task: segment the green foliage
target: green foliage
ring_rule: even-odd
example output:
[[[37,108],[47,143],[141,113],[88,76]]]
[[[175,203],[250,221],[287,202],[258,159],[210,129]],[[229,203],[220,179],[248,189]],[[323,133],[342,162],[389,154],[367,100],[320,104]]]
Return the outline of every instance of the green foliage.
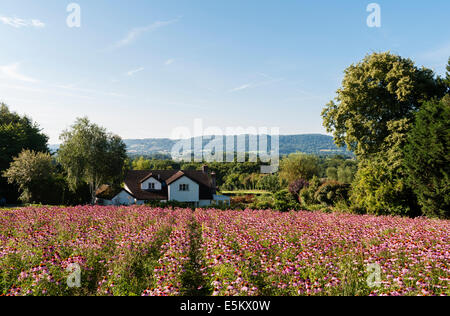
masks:
[[[319,187],[314,196],[315,200],[320,203],[325,204],[329,206],[333,206],[339,201],[343,201],[347,200],[349,195],[350,185],[342,183],[335,181],[328,181]]]
[[[299,202],[300,202],[302,206],[312,205],[313,204],[317,204],[317,201],[315,197],[315,194],[320,187],[323,183],[316,175],[309,183],[309,186],[302,189],[299,194]]]
[[[10,163],[13,161],[13,157],[17,157],[24,149],[33,150],[39,152],[48,152],[47,143],[48,137],[42,133],[38,125],[26,116],[20,116],[14,112],[10,112],[9,108],[4,104],[0,102],[0,174],[4,171],[9,168]],[[7,184],[6,179],[0,177],[0,195],[7,197],[10,203],[17,198],[17,189],[13,186]]]
[[[412,216],[419,215],[416,203],[416,198],[407,184],[404,175],[400,173],[398,168],[389,168],[389,164],[381,158],[361,163],[352,188],[351,198],[354,208],[365,210],[368,214],[385,215],[407,215]]]
[[[440,81],[436,80],[433,71],[423,68],[417,68],[411,60],[387,52],[385,53],[375,53],[366,57],[363,61],[346,69],[341,88],[337,92],[336,100],[329,103],[322,113],[327,131],[334,134],[335,141],[340,146],[347,145],[360,158],[364,158],[378,152],[386,139],[390,134],[389,125],[400,120],[413,118],[414,114],[420,107],[422,101],[435,97],[442,97],[445,92],[445,88]]]
[[[223,185],[221,187],[222,189],[227,190],[235,190],[243,188],[243,187],[241,184],[242,175],[237,173],[232,173],[225,177]]]
[[[326,169],[326,175],[328,179],[331,179],[337,181],[338,179],[338,169],[335,167],[330,167]]]
[[[193,219],[191,223],[188,226],[190,245],[189,243],[188,260],[183,267],[183,272],[180,278],[181,280],[181,287],[180,291],[182,296],[206,296],[211,295],[212,289],[210,284],[211,282],[204,277],[204,268],[205,266],[203,254],[201,250],[203,243],[202,233],[200,225]]]
[[[201,169],[201,165],[198,163],[186,163],[181,166],[181,170],[191,170],[196,171],[194,170],[199,170]]]
[[[25,203],[33,203],[46,202],[46,193],[53,180],[56,169],[55,168],[52,157],[47,153],[41,153],[28,150],[23,150],[18,156],[14,158],[9,169],[4,172],[3,176],[8,179],[8,183],[18,185],[21,192],[20,200]]]
[[[346,145],[356,153],[360,161],[359,169],[354,180],[351,196],[352,208],[374,214],[390,214],[415,216],[420,214],[416,198],[407,180],[408,173],[404,166],[405,160],[404,148],[407,143],[407,136],[413,124],[415,115],[425,101],[435,97],[442,97],[446,90],[443,80],[436,78],[431,69],[417,68],[412,61],[389,53],[374,53],[355,65],[350,66],[346,71],[342,86],[337,92],[336,102],[331,101],[323,112],[324,124],[328,131],[334,133],[335,140],[338,145]],[[339,179],[338,169],[329,168],[326,173],[330,178]],[[350,169],[346,172],[342,170],[342,175],[349,174]]]
[[[131,163],[131,168],[134,170],[176,170],[180,169],[180,164],[171,160],[165,159],[159,159],[155,158],[147,159],[142,156],[138,158],[133,159]],[[185,170],[184,168],[181,169]]]
[[[18,157],[15,157],[8,170],[4,171],[3,176],[7,179],[9,183],[15,184],[21,192],[20,199],[23,203],[58,205],[79,205],[86,204],[90,199],[89,188],[85,185],[78,187],[76,191],[71,191],[64,175],[61,170],[60,166],[56,164],[53,158],[47,153],[38,153],[33,151],[25,150],[20,153]]]
[[[417,203],[417,200],[406,180],[407,177],[404,165],[404,156],[403,149],[407,141],[407,133],[410,129],[410,124],[407,118],[401,120],[388,123],[388,136],[380,147],[378,153],[370,158],[361,161],[357,174],[353,183],[351,197],[354,207],[364,209],[371,214],[387,215],[391,214],[396,215],[416,216],[420,214]]]
[[[346,158],[344,157],[337,156],[333,157],[322,158],[320,161],[321,177],[325,177],[329,179],[344,183],[350,184],[353,180],[357,170],[357,163],[355,160]]]
[[[220,187],[224,190],[237,191],[250,191],[261,190],[266,191],[275,192],[281,189],[280,181],[278,175],[263,175],[258,173],[246,174],[232,173],[225,177],[223,185]]]
[[[72,205],[74,206],[87,204],[91,202],[91,195],[89,185],[85,183],[82,184],[74,190],[71,190],[68,182],[65,175],[62,171],[58,170],[54,177],[52,182],[46,189],[46,201],[40,201],[41,204],[60,205]],[[62,167],[58,166],[59,170]]]
[[[274,209],[274,199],[272,194],[266,194],[264,195],[256,196],[255,199],[254,203],[252,203],[249,207],[252,209],[263,210]]]
[[[61,164],[67,173],[67,178],[71,188],[74,190],[83,183],[88,183],[90,187],[92,202],[95,197],[95,192],[101,184],[109,183],[116,184],[123,181],[124,165],[126,157],[126,152],[125,145],[119,137],[111,134],[107,134],[106,130],[92,123],[86,118],[77,119],[77,120],[70,130],[65,131],[60,137],[63,142],[58,152],[58,160]]]
[[[151,161],[146,159],[143,159],[145,158],[141,156],[141,157],[132,161],[132,169],[135,170],[151,170]]]
[[[275,193],[273,198],[274,200],[273,205],[274,209],[283,212],[287,212],[293,210],[298,210],[300,205],[298,203],[295,199],[293,195],[286,189],[285,189]]]
[[[21,117],[16,112],[10,112],[8,107],[2,103],[0,105],[0,137],[1,141],[0,146],[0,171],[2,171],[9,167],[9,163],[24,149],[33,150],[39,152],[47,152],[48,150],[47,145],[48,137],[41,133],[39,126],[26,116]]]
[[[168,241],[172,229],[168,227],[166,228],[162,228],[157,234],[155,240],[150,243],[144,244],[125,250],[125,254],[121,261],[114,265],[112,270],[113,272],[110,282],[114,284],[113,293],[116,296],[140,296],[142,292],[151,286],[155,285],[157,281],[153,275],[155,267],[157,266],[162,253],[161,248],[164,243]]]
[[[319,160],[317,156],[300,153],[295,153],[281,160],[280,165],[280,178],[284,180],[288,183],[290,183],[298,179],[302,179],[309,180],[318,175],[319,173]]]
[[[303,179],[298,179],[293,182],[290,183],[288,189],[291,194],[298,200],[299,196],[299,192],[305,188],[309,186],[309,182]]]
[[[334,179],[340,182],[348,184],[352,183],[357,170],[357,166],[356,164],[352,166],[339,166],[337,170],[337,177],[338,178]]]
[[[278,191],[281,190],[282,186],[279,176],[276,174],[272,174],[274,175],[261,175],[257,183],[257,189],[269,191],[273,193]]]
[[[435,217],[450,218],[450,99],[450,95],[448,95],[440,102],[435,101],[427,102],[417,114],[415,124],[409,135],[408,142],[405,149],[405,165],[407,169],[408,181],[417,196],[424,214],[431,217]]]
[[[255,197],[255,202],[248,206],[253,209],[264,210],[270,209],[275,210],[282,212],[287,212],[293,210],[299,210],[301,205],[297,202],[292,194],[286,189],[278,191],[274,194],[268,194],[262,195]]]

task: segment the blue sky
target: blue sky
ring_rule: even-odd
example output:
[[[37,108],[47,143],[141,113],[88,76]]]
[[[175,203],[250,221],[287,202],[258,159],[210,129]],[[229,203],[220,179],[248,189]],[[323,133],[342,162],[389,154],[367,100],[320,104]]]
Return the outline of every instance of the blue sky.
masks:
[[[390,50],[435,70],[439,74],[443,74],[450,52],[450,2],[446,0],[424,1],[410,1],[402,0],[376,1],[381,7],[381,28],[369,28],[366,23],[368,4],[375,1],[349,0],[345,1],[255,0],[128,0],[75,0],[81,6],[81,28],[69,28],[66,24],[68,0],[3,0],[0,4],[0,100],[8,104],[12,110],[31,116],[50,137],[50,143],[58,143],[58,134],[73,123],[76,117],[87,116],[94,122],[125,138],[170,137],[174,128],[182,125],[192,129],[194,119],[202,118],[205,126],[279,127],[282,134],[325,133],[320,115],[325,104],[333,98],[347,66],[362,59],[367,53]]]

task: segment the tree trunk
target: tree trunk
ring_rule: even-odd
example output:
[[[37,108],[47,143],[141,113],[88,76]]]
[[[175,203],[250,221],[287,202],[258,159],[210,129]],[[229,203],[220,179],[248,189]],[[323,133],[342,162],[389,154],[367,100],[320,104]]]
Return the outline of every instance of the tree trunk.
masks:
[[[93,182],[90,183],[91,199],[91,205],[94,205],[95,203],[95,192],[96,194],[95,186]]]

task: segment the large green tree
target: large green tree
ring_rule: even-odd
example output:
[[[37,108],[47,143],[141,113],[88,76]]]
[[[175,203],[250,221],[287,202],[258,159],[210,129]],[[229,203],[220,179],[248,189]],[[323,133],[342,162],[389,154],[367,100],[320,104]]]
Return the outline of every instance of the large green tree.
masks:
[[[25,203],[47,203],[48,192],[50,187],[53,183],[53,179],[55,175],[56,169],[52,158],[49,153],[36,152],[28,150],[23,150],[18,156],[14,158],[12,163],[10,164],[10,168],[3,172],[3,176],[7,178],[9,183],[17,185],[21,191],[20,200]]]
[[[355,152],[360,162],[359,168],[354,180],[351,198],[355,206],[371,213],[386,214],[418,215],[417,200],[406,180],[403,149],[407,141],[407,136],[414,122],[415,115],[425,101],[435,98],[440,98],[446,93],[446,84],[429,69],[416,67],[412,60],[388,53],[375,53],[368,56],[358,64],[350,66],[346,71],[342,86],[337,92],[336,100],[329,103],[323,112],[324,124],[328,131],[334,133],[335,140],[338,145],[346,145]]]
[[[72,128],[62,133],[60,137],[62,144],[58,152],[58,160],[66,171],[68,180],[70,187],[74,190],[83,183],[89,184],[92,200],[94,201],[96,190],[103,184],[111,184],[116,185],[120,184],[123,180],[124,167],[126,158],[126,147],[120,137],[106,132],[104,128],[92,123],[86,118],[78,118]]]
[[[48,137],[42,133],[38,125],[29,118],[25,116],[21,116],[15,112],[11,112],[6,104],[0,103],[0,173],[8,169],[10,164],[13,160],[13,158],[18,156],[24,149],[32,150],[40,152],[47,152],[48,150],[47,145]],[[8,184],[5,178],[0,177],[0,198],[3,194],[10,202],[15,200],[18,196],[16,187]]]
[[[3,102],[0,106],[0,170],[4,170],[8,168],[12,160],[24,149],[46,152],[48,151],[47,143],[48,137],[42,133],[38,125],[29,118],[25,116],[21,116],[14,112],[11,112],[7,106]]]
[[[319,161],[318,157],[314,155],[310,155],[302,153],[294,153],[281,160],[280,165],[280,170],[279,174],[281,179],[287,181],[285,182],[290,183],[296,180],[301,179],[309,180],[318,175],[319,173]]]
[[[399,215],[416,216],[421,215],[420,210],[417,203],[417,199],[407,181],[406,171],[404,166],[405,156],[403,150],[408,140],[408,132],[411,127],[409,119],[405,118],[388,124],[389,135],[379,149],[378,153],[372,155],[371,159],[365,159],[361,160],[353,184],[352,194],[351,198],[354,205],[359,208],[363,208],[367,213],[382,215],[392,214]]]
[[[408,181],[417,196],[423,211],[427,216],[450,218],[450,95],[448,95],[441,101],[431,101],[426,103],[417,114],[416,122],[409,135],[409,141],[405,148],[405,165],[407,169]]]
[[[386,52],[366,56],[364,60],[347,68],[341,87],[337,92],[335,100],[330,102],[323,111],[324,125],[329,133],[333,133],[336,143],[340,146],[346,145],[357,154],[358,158],[364,158],[378,152],[381,146],[390,134],[389,125],[396,121],[406,119],[413,119],[415,113],[420,107],[423,101],[436,97],[442,98],[445,93],[445,88],[441,81],[437,80],[432,70],[416,67],[412,61],[390,53]]]

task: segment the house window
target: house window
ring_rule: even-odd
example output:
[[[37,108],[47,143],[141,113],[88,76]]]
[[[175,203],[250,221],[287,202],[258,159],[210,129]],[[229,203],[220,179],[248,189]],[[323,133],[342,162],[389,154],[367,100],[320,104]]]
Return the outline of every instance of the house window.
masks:
[[[189,185],[187,184],[180,184],[179,189],[179,191],[189,191]]]
[[[155,183],[149,183],[148,185],[148,189],[151,190],[155,190]]]

